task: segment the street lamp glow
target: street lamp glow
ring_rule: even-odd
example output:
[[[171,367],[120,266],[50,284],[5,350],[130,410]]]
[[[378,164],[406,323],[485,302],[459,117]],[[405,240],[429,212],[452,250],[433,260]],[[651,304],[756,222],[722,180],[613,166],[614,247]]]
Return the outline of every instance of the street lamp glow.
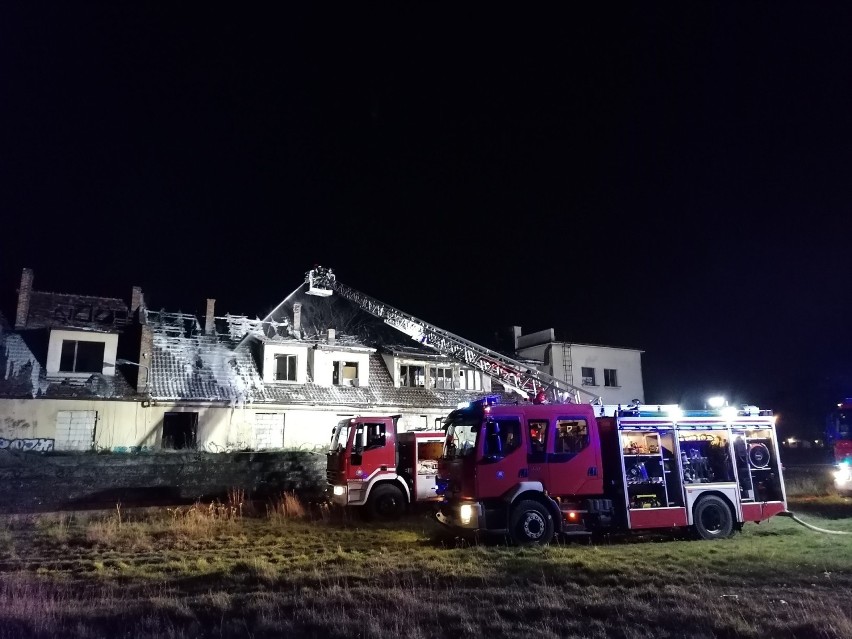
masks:
[[[726,404],[724,396],[714,396],[707,399],[708,405],[712,408],[720,408]]]

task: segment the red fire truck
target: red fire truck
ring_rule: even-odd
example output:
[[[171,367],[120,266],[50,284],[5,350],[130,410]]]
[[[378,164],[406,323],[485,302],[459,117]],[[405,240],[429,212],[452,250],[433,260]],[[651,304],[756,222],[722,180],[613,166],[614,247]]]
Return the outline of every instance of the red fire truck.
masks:
[[[835,487],[839,493],[847,495],[852,494],[852,398],[845,398],[828,416],[826,427],[826,436],[828,444],[832,446],[836,468],[834,475],[835,479]]]
[[[390,416],[360,416],[342,420],[332,431],[331,443],[327,456],[327,470],[328,490],[332,502],[339,505],[365,507],[365,514],[373,518],[387,520],[399,518],[412,502],[435,501],[440,499],[436,492],[437,461],[442,452],[445,435],[443,431],[418,431],[398,432],[400,415]]]
[[[759,522],[787,509],[774,416],[758,409],[684,412],[674,407],[621,409],[583,404],[537,404],[497,405],[482,401],[448,415],[444,452],[439,465],[439,491],[445,496],[436,515],[442,523],[459,529],[507,534],[516,544],[548,543],[555,534],[580,535],[610,531],[691,529],[702,539],[726,538],[748,521]]]

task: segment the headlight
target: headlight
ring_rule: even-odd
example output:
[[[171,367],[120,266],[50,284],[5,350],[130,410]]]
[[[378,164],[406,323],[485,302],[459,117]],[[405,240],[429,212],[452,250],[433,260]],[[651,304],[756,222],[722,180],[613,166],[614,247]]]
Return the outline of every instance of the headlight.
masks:
[[[473,512],[473,507],[469,504],[465,504],[460,507],[460,517],[462,524],[469,524],[471,520]]]
[[[841,466],[840,469],[834,472],[835,481],[838,483],[846,483],[852,480],[852,471],[849,466]]]
[[[333,494],[336,496],[341,496],[345,494],[345,486],[339,485],[335,485],[333,488]]]

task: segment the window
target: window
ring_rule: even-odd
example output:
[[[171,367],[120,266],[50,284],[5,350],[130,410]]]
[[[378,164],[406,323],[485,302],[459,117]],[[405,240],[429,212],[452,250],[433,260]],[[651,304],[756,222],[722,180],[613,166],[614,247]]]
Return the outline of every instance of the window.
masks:
[[[63,340],[62,345],[59,370],[63,372],[92,373],[101,373],[103,370],[105,346],[104,342],[85,341]]]
[[[556,438],[554,452],[559,453],[564,453],[577,454],[588,446],[589,442],[589,437],[588,426],[586,420],[582,419],[559,418],[556,423]]]
[[[425,367],[416,365],[400,365],[400,387],[425,387]]]
[[[596,385],[595,374],[595,369],[590,367],[582,367],[581,372],[583,385],[592,386]]]
[[[297,378],[296,375],[297,355],[281,354],[279,355],[275,355],[275,381],[288,381],[295,382]]]
[[[432,367],[429,372],[430,374],[430,387],[441,389],[453,389],[453,384],[452,369],[450,368]]]
[[[484,454],[485,457],[504,457],[520,447],[520,440],[521,426],[520,421],[516,418],[502,417],[498,419],[489,419],[486,424],[486,434]]]
[[[608,387],[618,387],[617,374],[616,369],[604,369],[604,385]]]
[[[528,424],[530,440],[530,453],[544,453],[546,444],[548,420],[529,420]]]
[[[335,361],[333,371],[333,385],[356,386],[358,378],[358,362]]]
[[[198,416],[198,412],[169,412],[164,414],[163,425],[162,448],[178,450],[185,449],[192,449],[196,448],[197,440],[196,442]]]
[[[466,390],[482,390],[482,381],[481,372],[477,370],[467,369],[462,369],[459,373],[460,388]]]
[[[353,446],[353,450],[357,452],[383,447],[386,442],[386,425],[383,423],[363,423],[357,425]]]

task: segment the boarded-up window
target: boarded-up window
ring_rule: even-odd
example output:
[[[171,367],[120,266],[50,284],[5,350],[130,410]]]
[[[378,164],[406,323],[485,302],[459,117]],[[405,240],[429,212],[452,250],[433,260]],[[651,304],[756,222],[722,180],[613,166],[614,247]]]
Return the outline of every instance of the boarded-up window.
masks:
[[[254,446],[255,450],[261,450],[283,448],[284,434],[284,419],[285,415],[282,413],[257,413],[255,417],[255,441]]]
[[[55,450],[67,450],[84,451],[92,449],[94,444],[94,438],[97,415],[97,411],[58,411],[56,420]]]

